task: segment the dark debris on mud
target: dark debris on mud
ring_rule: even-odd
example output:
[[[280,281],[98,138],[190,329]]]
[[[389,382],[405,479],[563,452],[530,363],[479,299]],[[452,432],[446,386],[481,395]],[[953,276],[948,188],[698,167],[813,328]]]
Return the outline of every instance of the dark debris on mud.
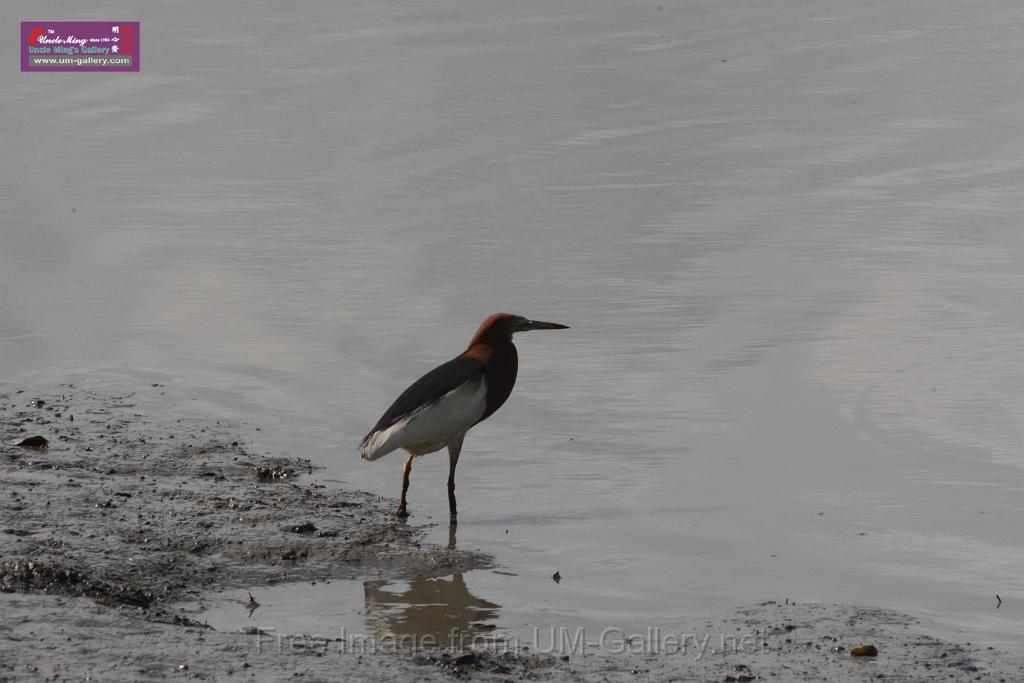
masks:
[[[538,671],[549,668],[555,664],[556,658],[551,655],[534,655],[527,652],[508,650],[502,651],[473,650],[466,652],[452,652],[442,651],[418,654],[412,658],[413,663],[433,669],[455,679],[470,679],[484,675],[507,677],[513,680],[523,680],[538,679]]]
[[[160,597],[151,592],[95,579],[81,571],[56,565],[25,560],[7,560],[0,563],[0,591],[9,593],[18,592],[42,592],[87,597],[101,604],[110,606],[123,605],[147,608]]]
[[[243,588],[282,582],[344,578],[370,574],[401,576],[441,575],[487,565],[490,559],[476,554],[420,544],[421,531],[392,517],[379,497],[356,491],[332,489],[302,478],[315,469],[309,460],[252,453],[223,424],[181,419],[163,425],[136,411],[135,395],[104,397],[67,385],[47,396],[27,398],[25,393],[0,390],[0,466],[4,467],[0,496],[0,591],[87,597],[102,605],[135,608],[154,620],[173,621],[172,603],[212,589]],[[46,450],[27,450],[19,445],[27,431],[49,442]]]

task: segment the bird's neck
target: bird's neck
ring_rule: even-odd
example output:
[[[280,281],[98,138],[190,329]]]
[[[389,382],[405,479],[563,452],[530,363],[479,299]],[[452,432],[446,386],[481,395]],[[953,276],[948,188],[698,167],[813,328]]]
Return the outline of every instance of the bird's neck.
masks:
[[[478,342],[473,344],[461,355],[473,358],[481,362],[485,367],[485,379],[487,386],[487,399],[485,411],[481,419],[485,419],[498,409],[507,400],[515,384],[518,368],[518,356],[516,348],[510,339],[496,344]]]

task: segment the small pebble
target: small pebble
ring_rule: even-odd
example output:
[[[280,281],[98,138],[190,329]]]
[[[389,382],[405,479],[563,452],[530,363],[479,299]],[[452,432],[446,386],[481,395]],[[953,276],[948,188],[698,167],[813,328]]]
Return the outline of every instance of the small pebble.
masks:
[[[42,436],[36,435],[24,439],[15,445],[24,448],[36,450],[42,450],[48,448],[48,440]]]

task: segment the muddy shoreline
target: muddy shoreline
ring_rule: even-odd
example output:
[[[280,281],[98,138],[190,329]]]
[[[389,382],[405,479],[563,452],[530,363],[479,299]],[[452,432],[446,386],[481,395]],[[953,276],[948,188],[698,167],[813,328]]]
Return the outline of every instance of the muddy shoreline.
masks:
[[[194,619],[181,605],[216,591],[258,588],[274,584],[379,577],[409,580],[454,575],[495,566],[487,555],[423,543],[423,529],[396,519],[389,511],[394,502],[367,493],[330,488],[311,480],[314,464],[302,458],[251,452],[237,428],[214,420],[156,419],[139,407],[139,398],[158,402],[162,386],[152,385],[122,396],[102,396],[72,385],[41,393],[0,386],[0,463],[3,467],[0,534],[0,680],[59,679],[143,680],[168,678],[317,680],[469,677],[484,680],[722,680],[927,680],[1018,680],[1024,677],[1024,661],[1015,655],[927,637],[909,617],[875,609],[770,601],[701,622],[706,644],[721,641],[720,647],[651,647],[594,648],[589,652],[541,652],[525,643],[470,650],[356,651],[340,640],[264,634],[255,629],[221,633]],[[877,657],[852,658],[853,647],[877,645]],[[44,450],[15,445],[37,435],[49,443]]]
[[[367,493],[330,489],[303,479],[315,469],[307,459],[254,454],[222,425],[177,420],[164,425],[135,412],[134,396],[102,397],[67,386],[58,394],[39,396],[13,392],[0,393],[5,491],[4,553],[0,561],[0,585],[9,591],[40,592],[89,597],[103,605],[136,607],[156,613],[200,591],[296,581],[325,580],[374,573],[399,576],[439,575],[487,566],[491,559],[477,554],[419,544],[420,531],[390,515],[386,501]],[[42,436],[50,442],[45,451],[14,446],[26,436]]]

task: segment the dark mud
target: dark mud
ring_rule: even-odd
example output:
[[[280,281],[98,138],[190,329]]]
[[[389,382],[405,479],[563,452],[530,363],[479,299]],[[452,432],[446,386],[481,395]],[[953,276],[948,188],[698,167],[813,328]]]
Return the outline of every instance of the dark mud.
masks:
[[[490,559],[473,553],[419,544],[420,530],[393,517],[380,497],[355,491],[335,490],[302,480],[314,467],[308,460],[251,453],[224,424],[182,420],[162,424],[134,411],[136,396],[102,397],[70,386],[45,395],[0,391],[0,463],[3,473],[0,495],[0,589],[4,592],[46,593],[89,598],[102,605],[137,608],[148,618],[173,619],[173,604],[207,590],[258,586],[280,582],[354,577],[375,574],[394,576],[433,576],[485,566]],[[26,433],[45,438],[50,444],[44,449],[22,447]]]
[[[358,652],[337,639],[219,632],[187,624],[175,625],[150,621],[100,606],[85,598],[16,594],[0,596],[5,616],[0,637],[0,681],[45,680],[143,680],[352,681],[459,680],[492,681],[668,681],[746,683],[757,681],[810,681],[871,682],[976,681],[1009,683],[1024,680],[1024,662],[1020,657],[962,643],[956,644],[930,637],[910,618],[885,611],[833,605],[766,604],[685,625],[675,634],[690,637],[686,648],[658,648],[639,633],[628,646],[609,641],[609,649],[593,647],[571,653],[541,652],[526,645],[473,651],[389,652]],[[879,650],[876,657],[852,657],[849,650],[869,643]],[[657,634],[664,644],[669,631]]]
[[[0,392],[0,680],[286,680],[675,681],[1024,681],[1024,660],[1020,656],[933,638],[911,617],[871,608],[771,602],[640,634],[590,634],[568,651],[551,646],[553,641],[526,643],[493,638],[470,649],[356,651],[349,642],[306,634],[268,634],[253,626],[240,632],[219,632],[193,619],[182,606],[216,590],[256,588],[276,583],[374,577],[412,580],[461,574],[491,565],[487,556],[420,543],[421,531],[390,516],[388,502],[369,494],[330,488],[305,480],[314,467],[307,459],[252,453],[236,429],[215,421],[155,420],[138,407],[143,394],[159,395],[161,387],[149,387],[131,396],[101,397],[68,385],[50,393]],[[16,445],[31,435],[43,437],[49,444],[30,447]],[[869,645],[877,655],[854,657],[851,652]],[[250,594],[250,611],[260,606]]]

